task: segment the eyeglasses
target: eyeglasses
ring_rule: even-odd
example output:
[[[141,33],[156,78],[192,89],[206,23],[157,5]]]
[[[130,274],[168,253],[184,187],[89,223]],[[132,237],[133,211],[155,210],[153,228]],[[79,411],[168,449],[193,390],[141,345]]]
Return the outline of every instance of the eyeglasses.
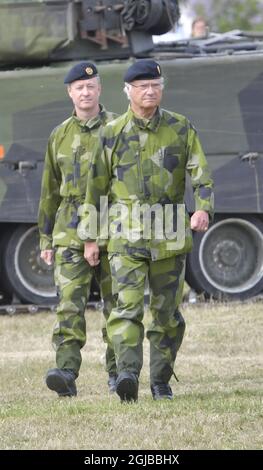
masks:
[[[131,86],[140,89],[138,90],[144,91],[148,90],[150,87],[154,90],[156,90],[156,91],[161,89],[163,85],[161,82],[157,82],[159,83],[150,83],[138,85],[136,85],[132,83],[130,83]]]

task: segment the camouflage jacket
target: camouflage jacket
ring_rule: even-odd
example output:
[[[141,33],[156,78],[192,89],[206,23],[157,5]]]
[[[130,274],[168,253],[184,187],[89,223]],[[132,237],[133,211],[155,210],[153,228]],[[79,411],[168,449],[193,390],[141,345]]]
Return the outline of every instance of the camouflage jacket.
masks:
[[[127,112],[107,125],[101,136],[101,141],[94,154],[89,175],[86,198],[78,231],[79,237],[84,240],[100,240],[107,237],[107,228],[102,223],[97,238],[94,234],[94,221],[96,215],[91,204],[101,211],[100,197],[109,194],[109,240],[108,251],[120,253],[147,253],[153,260],[165,258],[181,253],[188,252],[192,246],[192,236],[189,216],[184,205],[186,170],[189,174],[194,192],[196,210],[206,210],[211,216],[213,209],[213,184],[205,157],[195,129],[184,116],[159,108],[151,120],[137,118],[129,107]],[[153,219],[158,220],[157,231],[155,223],[151,223]],[[150,229],[145,231],[146,226],[150,223]]]
[[[104,107],[100,104],[100,112],[97,116],[84,123],[77,118],[74,114],[60,125],[53,130],[49,139],[45,159],[38,219],[40,235],[40,250],[51,249],[55,246],[68,246],[78,248],[84,245],[77,236],[76,229],[79,221],[77,212],[79,206],[85,197],[88,174],[89,164],[94,146],[97,142],[101,128],[109,121],[116,117],[117,115],[106,111]]]

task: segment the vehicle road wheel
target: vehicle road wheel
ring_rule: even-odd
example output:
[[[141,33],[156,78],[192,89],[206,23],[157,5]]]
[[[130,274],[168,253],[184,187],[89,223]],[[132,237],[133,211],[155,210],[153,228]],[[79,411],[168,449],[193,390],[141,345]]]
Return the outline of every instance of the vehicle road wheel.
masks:
[[[4,252],[2,263],[4,287],[10,294],[14,294],[22,301],[27,303],[46,304],[52,304],[57,302],[56,290],[53,278],[53,267],[45,264],[40,258],[39,239],[39,235],[37,226],[22,224],[15,228],[5,240]]]
[[[251,217],[241,218],[236,218],[232,217],[216,221],[205,234],[196,232],[194,234],[194,248],[187,258],[187,270],[186,279],[189,285],[199,293],[204,291],[206,295],[218,299],[246,299],[259,294],[263,289],[263,223],[259,219]]]

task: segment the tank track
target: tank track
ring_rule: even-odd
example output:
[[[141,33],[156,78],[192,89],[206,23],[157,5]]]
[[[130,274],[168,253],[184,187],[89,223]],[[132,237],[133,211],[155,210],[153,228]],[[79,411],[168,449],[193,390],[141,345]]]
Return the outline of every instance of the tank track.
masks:
[[[28,304],[12,303],[10,304],[6,304],[0,305],[0,315],[3,314],[7,314],[11,316],[16,314],[25,313],[29,313],[33,314],[42,312],[46,311],[55,312],[57,304],[39,304],[41,305],[33,304]],[[87,307],[88,308],[96,309],[101,310],[102,306],[102,302],[88,302]]]

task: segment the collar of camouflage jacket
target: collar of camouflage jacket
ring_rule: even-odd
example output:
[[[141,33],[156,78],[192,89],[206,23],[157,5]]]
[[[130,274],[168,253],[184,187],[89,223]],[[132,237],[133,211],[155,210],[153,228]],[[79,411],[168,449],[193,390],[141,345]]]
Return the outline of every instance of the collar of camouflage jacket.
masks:
[[[80,120],[76,115],[75,111],[74,110],[72,116],[81,128],[90,130],[96,128],[100,126],[106,122],[106,111],[105,107],[101,104],[99,104],[100,110],[98,114],[94,117],[85,122]]]
[[[129,108],[127,113],[128,119],[132,120],[135,124],[137,126],[141,129],[145,130],[147,129],[156,132],[159,128],[162,116],[162,110],[158,107],[152,118],[148,119],[139,117],[134,113],[130,107]]]

